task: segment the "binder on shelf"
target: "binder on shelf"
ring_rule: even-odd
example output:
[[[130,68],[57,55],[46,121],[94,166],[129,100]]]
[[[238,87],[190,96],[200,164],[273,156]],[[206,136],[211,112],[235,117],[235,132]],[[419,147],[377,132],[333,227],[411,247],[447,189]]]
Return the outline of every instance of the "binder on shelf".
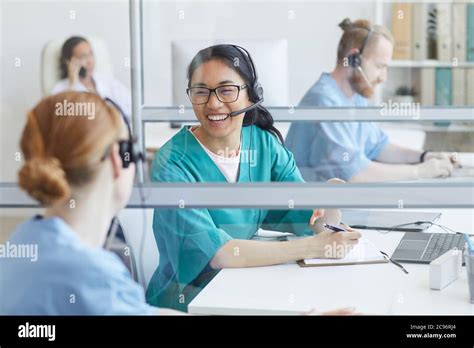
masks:
[[[466,71],[466,99],[465,101],[466,105],[474,106],[474,68],[469,68],[471,69],[465,69]]]
[[[467,30],[466,37],[467,35],[466,46],[466,60],[472,62],[474,61],[474,3],[470,3],[468,4],[467,5],[467,11],[466,9],[467,14],[466,18],[467,24]]]
[[[466,69],[457,68],[453,68],[452,71],[452,104],[458,106],[465,105],[466,91]]]
[[[452,103],[452,72],[451,68],[436,68],[436,105],[442,106],[451,105]]]
[[[437,3],[437,44],[438,60],[446,62],[447,61],[451,61],[452,57],[452,26],[451,28],[452,20],[452,7],[450,3]]]
[[[395,40],[395,44],[393,54],[393,59],[400,60],[410,60],[412,55],[411,31],[412,29],[412,3],[394,3],[392,7],[392,33]]]
[[[412,25],[412,55],[414,60],[424,60],[428,59],[428,3],[414,3],[412,9],[413,18]]]
[[[452,8],[453,30],[453,58],[456,58],[458,62],[464,62],[466,59],[467,30],[467,3],[454,3]]]
[[[416,79],[417,85],[415,88],[418,93],[418,97],[419,101],[422,106],[431,106],[435,105],[435,85],[436,81],[435,76],[435,68],[420,68],[419,71],[419,77],[420,78]]]

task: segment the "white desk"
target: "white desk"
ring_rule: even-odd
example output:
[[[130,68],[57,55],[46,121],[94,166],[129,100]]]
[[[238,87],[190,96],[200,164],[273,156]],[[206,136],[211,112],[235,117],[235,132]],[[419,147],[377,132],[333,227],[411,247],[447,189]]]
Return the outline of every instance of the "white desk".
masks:
[[[189,312],[196,314],[295,314],[315,308],[322,311],[353,306],[360,312],[366,314],[474,314],[474,304],[469,303],[467,278],[465,266],[461,277],[441,291],[429,289],[429,264],[403,264],[410,274],[405,274],[397,267],[391,263],[383,264],[348,266],[303,268],[293,263],[276,266],[234,269],[224,269],[211,281],[189,305]],[[474,211],[469,209],[457,209],[453,210],[442,210],[442,218],[437,222],[456,230],[474,233]],[[383,234],[376,231],[363,230],[363,234],[382,250],[392,254],[404,233],[398,232]],[[440,231],[439,227],[431,227],[430,232]],[[426,209],[417,211],[435,211]]]

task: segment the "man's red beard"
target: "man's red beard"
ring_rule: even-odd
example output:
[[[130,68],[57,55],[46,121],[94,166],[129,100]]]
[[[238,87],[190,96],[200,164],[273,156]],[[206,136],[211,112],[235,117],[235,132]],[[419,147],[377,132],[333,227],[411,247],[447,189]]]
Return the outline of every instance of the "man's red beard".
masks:
[[[371,98],[374,94],[374,88],[371,87],[366,81],[362,75],[362,73],[357,70],[354,70],[354,73],[350,76],[349,81],[350,84],[353,90],[357,93],[366,98]]]

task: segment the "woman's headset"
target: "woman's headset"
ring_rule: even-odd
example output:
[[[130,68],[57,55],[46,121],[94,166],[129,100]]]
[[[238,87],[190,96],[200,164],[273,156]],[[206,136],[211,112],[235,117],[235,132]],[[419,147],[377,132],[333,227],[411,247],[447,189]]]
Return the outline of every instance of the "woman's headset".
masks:
[[[140,161],[144,161],[144,156],[138,147],[136,140],[133,136],[130,124],[127,118],[121,108],[112,99],[108,98],[103,99],[108,102],[114,106],[119,112],[126,126],[128,134],[128,139],[118,141],[119,149],[119,154],[121,158],[123,168],[128,168],[131,163],[137,164],[139,160]]]
[[[256,100],[251,100],[255,103],[257,103],[263,101],[263,95],[264,91],[262,86],[261,85],[258,80],[258,75],[253,61],[249,52],[244,48],[240,46],[236,45],[230,45],[240,51],[246,58],[248,63],[251,67],[252,73],[252,82],[250,88],[252,92],[252,95],[253,99],[258,99]]]

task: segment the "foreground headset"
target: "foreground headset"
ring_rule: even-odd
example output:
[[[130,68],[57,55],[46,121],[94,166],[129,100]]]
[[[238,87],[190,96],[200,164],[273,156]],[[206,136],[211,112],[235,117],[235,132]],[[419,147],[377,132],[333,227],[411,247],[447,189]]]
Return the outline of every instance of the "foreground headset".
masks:
[[[128,134],[128,139],[118,141],[119,149],[119,154],[122,160],[122,168],[128,168],[131,162],[137,164],[138,161],[144,161],[144,155],[139,149],[133,136],[130,124],[127,118],[122,110],[114,101],[109,98],[105,98],[105,101],[113,105],[119,112],[126,126]]]

